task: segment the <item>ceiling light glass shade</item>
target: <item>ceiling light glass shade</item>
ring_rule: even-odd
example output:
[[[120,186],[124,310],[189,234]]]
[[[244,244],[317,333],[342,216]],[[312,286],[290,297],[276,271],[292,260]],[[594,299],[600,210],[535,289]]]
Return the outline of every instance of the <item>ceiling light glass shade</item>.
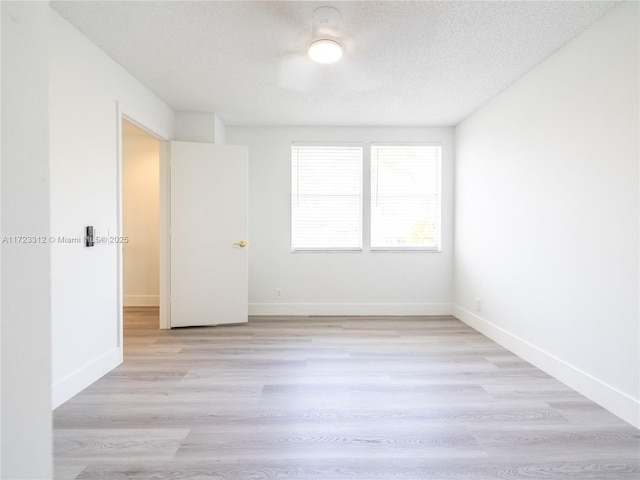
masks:
[[[310,45],[308,51],[309,56],[316,62],[325,64],[337,62],[342,56],[342,46],[337,41],[328,39],[322,39],[312,42]]]

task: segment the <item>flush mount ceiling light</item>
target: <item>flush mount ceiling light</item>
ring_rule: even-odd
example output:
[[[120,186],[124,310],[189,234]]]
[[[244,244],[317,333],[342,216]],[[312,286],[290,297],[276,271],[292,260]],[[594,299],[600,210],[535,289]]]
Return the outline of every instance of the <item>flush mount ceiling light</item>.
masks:
[[[339,60],[342,56],[343,52],[342,47],[339,42],[329,39],[321,39],[312,42],[308,49],[308,54],[315,62],[325,64],[333,63]]]
[[[339,26],[341,15],[339,11],[331,7],[320,7],[314,11],[313,15],[312,30],[312,40],[308,48],[308,53],[311,59],[319,63],[326,64],[337,62],[342,57],[343,49],[339,39]]]

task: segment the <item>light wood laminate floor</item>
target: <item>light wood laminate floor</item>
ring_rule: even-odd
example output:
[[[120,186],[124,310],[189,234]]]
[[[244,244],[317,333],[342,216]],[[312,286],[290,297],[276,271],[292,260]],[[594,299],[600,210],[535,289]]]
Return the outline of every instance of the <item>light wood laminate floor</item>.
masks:
[[[152,480],[166,479],[293,480],[466,479],[640,479],[640,432],[626,423],[452,317],[252,317],[247,325],[158,330],[157,309],[129,309],[125,316],[125,363],[54,411],[55,472],[58,479]]]

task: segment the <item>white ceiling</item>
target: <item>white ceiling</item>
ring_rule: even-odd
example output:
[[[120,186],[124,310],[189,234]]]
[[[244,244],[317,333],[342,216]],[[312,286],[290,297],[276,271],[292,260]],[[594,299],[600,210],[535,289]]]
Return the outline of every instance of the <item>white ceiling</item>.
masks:
[[[262,1],[54,1],[51,6],[176,111],[215,112],[228,125],[373,125],[402,126],[455,125],[591,24],[617,3],[610,1],[434,1],[284,2]],[[346,56],[335,65],[314,65],[304,54],[311,37],[311,20],[314,9],[327,5],[336,7],[342,14],[342,39]]]

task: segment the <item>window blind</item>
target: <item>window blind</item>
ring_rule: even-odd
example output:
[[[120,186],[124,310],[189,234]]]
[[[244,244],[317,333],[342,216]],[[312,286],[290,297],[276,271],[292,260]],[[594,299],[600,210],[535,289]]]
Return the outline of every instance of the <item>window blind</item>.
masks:
[[[441,147],[430,145],[373,145],[371,152],[371,243],[372,249],[425,250],[438,250],[440,231],[440,167]]]
[[[308,250],[358,250],[362,248],[362,146],[313,145],[292,144],[292,247],[293,251]]]

